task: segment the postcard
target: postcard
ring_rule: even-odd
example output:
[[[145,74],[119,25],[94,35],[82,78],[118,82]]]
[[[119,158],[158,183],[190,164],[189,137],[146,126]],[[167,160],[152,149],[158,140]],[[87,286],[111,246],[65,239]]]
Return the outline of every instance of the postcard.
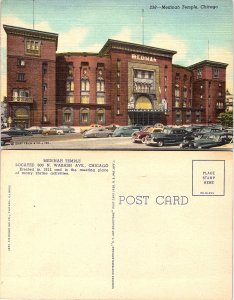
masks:
[[[128,1],[124,3],[103,0],[86,2],[77,0],[61,1],[36,0],[21,2],[14,0],[4,0],[2,4],[1,32],[2,52],[1,56],[2,126],[2,133],[9,136],[3,136],[2,143],[5,149],[109,149],[152,150],[154,145],[165,150],[186,148],[199,149],[217,147],[232,143],[233,127],[233,55],[232,0],[220,0],[178,1]],[[202,140],[193,142],[194,137]]]
[[[20,299],[219,299],[231,299],[232,281],[232,152],[179,152],[175,155],[167,151],[149,152],[145,153],[124,151],[119,152],[81,151],[16,151],[2,152],[1,227],[1,298]]]
[[[1,4],[1,188],[0,299],[46,300],[85,299],[112,300],[116,299],[193,300],[228,300],[232,298],[233,148],[233,17],[232,0],[123,1],[43,0],[22,1],[4,0]]]

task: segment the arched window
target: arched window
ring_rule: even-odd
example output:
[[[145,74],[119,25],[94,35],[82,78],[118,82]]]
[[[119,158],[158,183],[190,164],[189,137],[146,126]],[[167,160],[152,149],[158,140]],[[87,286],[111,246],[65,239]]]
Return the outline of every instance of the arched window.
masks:
[[[89,103],[90,91],[90,84],[89,79],[85,77],[81,79],[81,103]]]
[[[89,122],[90,117],[90,113],[88,108],[82,108],[80,111],[80,123],[83,124],[88,124]]]
[[[96,112],[96,122],[99,124],[104,124],[105,122],[105,109],[97,109]]]
[[[71,125],[73,122],[73,112],[72,108],[65,108],[63,112],[63,124],[67,125]]]
[[[176,85],[175,88],[175,97],[180,97],[180,90],[179,85]]]

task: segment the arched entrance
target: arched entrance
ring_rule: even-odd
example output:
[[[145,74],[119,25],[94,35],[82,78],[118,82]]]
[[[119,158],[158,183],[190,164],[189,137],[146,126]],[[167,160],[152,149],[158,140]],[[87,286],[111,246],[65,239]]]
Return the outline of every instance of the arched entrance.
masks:
[[[24,108],[20,107],[22,108],[17,108],[14,113],[14,125],[21,128],[25,128],[29,127],[29,118],[30,120],[29,111],[25,108]]]
[[[145,96],[140,96],[137,100],[135,104],[135,109],[153,109],[153,107],[151,101]]]

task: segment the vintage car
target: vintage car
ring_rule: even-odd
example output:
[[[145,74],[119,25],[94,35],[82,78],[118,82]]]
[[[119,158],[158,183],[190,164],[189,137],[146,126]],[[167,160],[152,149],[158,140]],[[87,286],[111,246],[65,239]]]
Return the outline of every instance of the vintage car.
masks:
[[[75,133],[75,128],[69,126],[63,125],[61,126],[59,126],[58,129],[60,129],[65,133]]]
[[[43,130],[43,128],[39,126],[33,126],[26,129],[26,130],[32,133],[33,134],[42,134]]]
[[[194,136],[200,137],[207,133],[212,133],[217,132],[219,133],[223,131],[219,128],[221,127],[211,126],[206,126],[204,127],[199,131],[193,133]]]
[[[7,134],[2,133],[1,136],[1,146],[5,145],[6,144],[12,144],[13,143],[12,139],[12,136],[11,136]]]
[[[12,127],[12,128],[4,130],[2,130],[2,133],[6,134],[13,137],[14,136],[30,136],[33,134],[30,131],[16,127]]]
[[[138,126],[133,125],[130,125],[126,126],[121,126],[115,129],[115,131],[113,133],[113,137],[131,137],[132,134],[136,131],[140,131],[142,127],[137,125]]]
[[[99,128],[94,128],[87,131],[83,133],[83,137],[86,138],[91,138],[96,137],[100,138],[107,137],[111,137],[113,133],[112,131],[103,127]]]
[[[150,135],[151,133],[162,132],[163,128],[161,127],[157,127],[145,126],[141,131],[137,131],[132,134],[132,142],[134,143],[138,142],[145,143],[146,141],[146,137]]]
[[[187,149],[207,149],[218,146],[225,145],[225,144],[232,143],[233,139],[233,138],[232,134],[225,132],[215,132],[211,133],[205,133],[203,136],[199,137],[195,137],[194,140],[187,141],[183,141],[180,145],[180,148]]]
[[[178,128],[166,127],[168,128],[164,128],[162,132],[151,133],[150,135],[146,137],[146,139],[145,144],[149,146],[156,146],[161,147],[165,145],[178,145],[185,139],[193,139],[193,136],[191,132],[189,132],[183,128]]]
[[[57,127],[51,127],[53,128],[45,129],[44,129],[42,134],[45,135],[62,135],[64,134],[63,130],[62,130]]]
[[[84,132],[94,128],[104,127],[102,125],[98,124],[92,124],[90,125],[84,126],[80,126],[80,133],[84,133]]]
[[[105,128],[111,130],[113,133],[115,129],[119,127],[119,125],[115,124],[112,124],[105,126]]]

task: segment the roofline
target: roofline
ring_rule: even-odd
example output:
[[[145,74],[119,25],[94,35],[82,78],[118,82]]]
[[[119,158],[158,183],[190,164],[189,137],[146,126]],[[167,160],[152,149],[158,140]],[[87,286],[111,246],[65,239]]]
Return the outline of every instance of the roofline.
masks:
[[[56,47],[57,49],[58,39],[58,34],[44,31],[34,30],[36,29],[31,29],[20,27],[12,26],[4,24],[3,23],[3,27],[6,33],[9,34],[20,35],[30,37],[37,37],[48,40],[52,40],[56,42]]]
[[[128,51],[133,51],[137,53],[148,54],[153,55],[166,56],[172,58],[173,55],[177,53],[177,51],[164,49],[145,45],[127,42],[117,40],[109,39],[107,41],[102,48],[99,53],[102,55],[106,53],[111,49],[116,49]],[[124,48],[122,49],[119,47],[124,46],[129,48]],[[135,47],[139,49],[132,49],[130,48],[134,48]]]
[[[188,68],[193,69],[199,66],[204,65],[210,65],[219,66],[225,68],[229,65],[228,64],[220,62],[213,61],[207,60],[203,60],[203,61],[196,63],[192,65],[188,66]]]
[[[63,52],[59,53],[56,53],[56,56],[99,56],[99,53],[89,52]]]
[[[176,64],[172,64],[172,67],[182,68],[187,70],[188,71],[192,72],[193,71],[188,68],[190,67],[183,66]]]

